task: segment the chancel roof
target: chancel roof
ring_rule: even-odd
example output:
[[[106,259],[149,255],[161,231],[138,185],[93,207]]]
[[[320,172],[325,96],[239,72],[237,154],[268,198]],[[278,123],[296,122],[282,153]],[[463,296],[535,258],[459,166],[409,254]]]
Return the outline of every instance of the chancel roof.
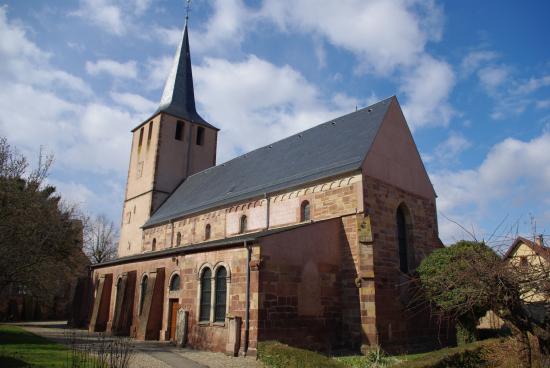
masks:
[[[382,123],[391,102],[395,97],[391,97],[365,108],[324,123],[233,159],[190,176],[180,184],[144,225],[148,227],[191,214],[271,193],[302,185],[306,183],[354,171],[359,170],[371,146]]]

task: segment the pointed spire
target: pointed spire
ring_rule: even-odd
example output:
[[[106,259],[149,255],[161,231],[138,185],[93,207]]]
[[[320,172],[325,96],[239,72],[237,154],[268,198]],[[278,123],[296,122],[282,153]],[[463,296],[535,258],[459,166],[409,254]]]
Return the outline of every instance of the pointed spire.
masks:
[[[205,125],[210,126],[196,111],[194,93],[188,31],[188,15],[187,15],[182,38],[175,55],[170,73],[166,81],[159,107],[156,112],[166,112],[193,122]]]

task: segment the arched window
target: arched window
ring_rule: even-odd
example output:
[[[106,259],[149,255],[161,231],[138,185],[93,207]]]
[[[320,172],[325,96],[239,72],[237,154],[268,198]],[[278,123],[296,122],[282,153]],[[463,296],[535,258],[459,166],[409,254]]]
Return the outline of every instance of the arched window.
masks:
[[[226,306],[227,284],[227,270],[223,267],[219,267],[216,272],[215,283],[215,305],[214,322],[224,322],[226,314]]]
[[[209,224],[207,224],[205,228],[205,232],[204,239],[206,240],[210,239],[211,235],[211,225]]]
[[[176,245],[179,246],[181,245],[181,234],[182,233],[178,232],[176,238]]]
[[[310,203],[306,200],[301,203],[300,217],[300,221],[309,221],[310,219]]]
[[[153,238],[152,243],[152,251],[155,251],[156,249],[156,238]]]
[[[170,282],[169,289],[171,291],[176,291],[180,289],[180,278],[178,274],[175,274],[172,278]]]
[[[243,233],[247,231],[247,217],[248,216],[245,215],[241,216],[240,221],[239,233]]]
[[[409,273],[409,251],[408,236],[406,216],[405,209],[404,205],[400,205],[397,210],[396,216],[397,230],[398,247],[399,253],[399,265],[401,272],[405,273]]]
[[[199,321],[210,321],[211,296],[211,282],[212,274],[210,268],[205,268],[200,278],[200,285],[201,289],[200,296],[200,300]]]
[[[141,315],[143,310],[144,303],[147,290],[147,287],[148,279],[147,275],[144,275],[142,279],[141,286],[140,306],[139,311],[139,315]]]

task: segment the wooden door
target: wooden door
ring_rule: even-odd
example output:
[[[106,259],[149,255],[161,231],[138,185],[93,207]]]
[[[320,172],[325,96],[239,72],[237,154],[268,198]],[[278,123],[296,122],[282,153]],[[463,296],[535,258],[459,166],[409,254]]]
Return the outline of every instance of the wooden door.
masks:
[[[179,304],[177,299],[170,299],[170,305],[169,303],[170,311],[169,332],[169,336],[171,341],[175,341],[175,335],[177,320],[177,313],[180,307],[180,304]]]

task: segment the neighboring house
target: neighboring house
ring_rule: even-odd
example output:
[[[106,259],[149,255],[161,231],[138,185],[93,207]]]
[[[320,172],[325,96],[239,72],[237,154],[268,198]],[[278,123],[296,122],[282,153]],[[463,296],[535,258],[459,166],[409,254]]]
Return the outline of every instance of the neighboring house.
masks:
[[[379,344],[388,351],[409,351],[435,347],[448,336],[426,313],[410,310],[409,274],[432,250],[443,246],[438,236],[435,193],[396,97],[391,97],[368,107],[319,125],[216,166],[218,130],[196,112],[187,29],[186,25],[159,107],[153,115],[134,129],[123,213],[118,259],[92,266],[95,298],[89,329],[146,339],[175,340],[179,314],[186,326],[185,342],[193,348],[250,353],[254,351],[259,341],[278,340],[292,345],[325,350],[343,347],[357,349]]]
[[[523,277],[525,286],[522,297],[528,310],[542,320],[544,319],[548,302],[548,293],[542,293],[540,286],[550,281],[550,249],[544,245],[543,235],[538,235],[533,241],[522,237],[517,237],[503,257],[504,261],[509,262],[511,266],[515,268],[519,277]],[[501,328],[505,323],[490,310],[486,316],[481,319],[479,326],[481,328]]]
[[[513,266],[517,268],[520,273],[525,274],[527,280],[526,283],[527,287],[523,295],[523,299],[528,303],[548,302],[548,294],[540,292],[540,283],[550,278],[550,249],[544,245],[543,235],[539,235],[532,241],[522,237],[518,237],[511,246],[503,258],[508,260]],[[529,288],[529,280],[537,284],[537,288]]]

